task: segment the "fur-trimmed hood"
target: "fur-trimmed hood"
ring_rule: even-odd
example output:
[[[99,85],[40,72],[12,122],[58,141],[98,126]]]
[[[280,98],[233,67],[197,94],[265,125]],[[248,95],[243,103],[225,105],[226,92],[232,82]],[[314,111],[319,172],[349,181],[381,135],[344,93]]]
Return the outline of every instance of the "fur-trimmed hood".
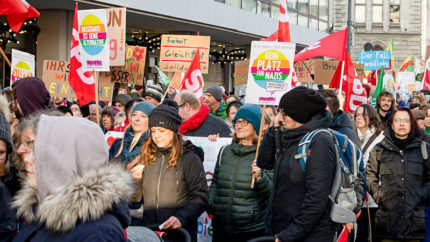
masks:
[[[78,221],[82,223],[99,219],[108,211],[114,210],[116,206],[120,206],[123,201],[129,201],[134,191],[134,182],[129,172],[125,170],[121,164],[112,163],[99,168],[91,169],[85,172],[81,176],[76,176],[68,183],[55,189],[40,201],[39,201],[35,190],[26,185],[17,194],[12,205],[17,208],[17,216],[23,216],[30,223],[38,223],[43,225],[50,231],[63,233],[74,229]]]

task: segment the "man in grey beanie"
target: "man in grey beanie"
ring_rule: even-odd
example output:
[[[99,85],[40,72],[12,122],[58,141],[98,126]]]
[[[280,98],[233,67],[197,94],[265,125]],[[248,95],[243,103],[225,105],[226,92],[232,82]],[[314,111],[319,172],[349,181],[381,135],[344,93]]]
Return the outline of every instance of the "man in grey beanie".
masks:
[[[204,103],[208,105],[210,109],[210,113],[224,120],[226,119],[227,115],[226,110],[228,105],[227,103],[222,101],[223,93],[224,95],[222,88],[219,86],[211,86],[205,91],[203,99]]]

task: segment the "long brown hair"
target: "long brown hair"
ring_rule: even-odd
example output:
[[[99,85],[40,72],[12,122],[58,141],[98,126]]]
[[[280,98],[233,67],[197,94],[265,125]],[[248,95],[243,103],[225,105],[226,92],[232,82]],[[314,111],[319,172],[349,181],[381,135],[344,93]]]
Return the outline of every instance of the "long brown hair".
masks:
[[[141,158],[141,164],[146,165],[144,166],[151,165],[155,162],[157,154],[157,146],[153,140],[151,135],[148,135],[142,147]],[[171,150],[168,163],[166,165],[167,169],[176,167],[177,161],[182,157],[183,153],[183,146],[184,142],[181,134],[175,134],[173,137],[173,141],[171,146]]]

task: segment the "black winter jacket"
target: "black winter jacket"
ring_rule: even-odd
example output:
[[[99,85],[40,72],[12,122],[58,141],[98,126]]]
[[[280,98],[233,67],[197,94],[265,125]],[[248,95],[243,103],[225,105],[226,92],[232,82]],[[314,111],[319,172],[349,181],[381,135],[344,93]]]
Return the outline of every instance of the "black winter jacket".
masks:
[[[256,145],[246,146],[237,143],[233,140],[231,145],[226,146],[220,153],[216,165],[213,178],[209,192],[210,196],[210,204],[213,217],[213,222],[214,234],[218,231],[224,233],[239,233],[260,231],[264,229],[264,219],[267,211],[268,201],[270,195],[272,182],[263,169],[262,176],[258,181],[255,181],[255,186],[252,190],[250,186],[252,178],[252,163],[255,158]]]
[[[2,242],[11,241],[12,239],[15,235],[17,231],[16,209],[12,209],[10,204],[12,200],[9,191],[5,185],[0,181],[0,241]]]
[[[418,240],[424,239],[426,231],[425,222],[425,207],[429,205],[430,183],[430,159],[424,160],[421,150],[422,137],[418,137],[414,139],[402,150],[397,147],[392,140],[389,128],[384,132],[385,138],[371,151],[367,169],[367,183],[369,192],[373,197],[379,207],[376,213],[376,218],[375,223],[377,236],[383,238],[399,240],[399,239]],[[430,155],[430,146],[426,144],[427,153]]]
[[[215,134],[219,134],[219,137],[230,137],[230,129],[226,122],[220,118],[209,114],[206,119],[202,122],[198,128],[194,130],[191,130],[183,134],[183,135],[187,136],[204,137]]]
[[[327,110],[316,115],[308,122],[298,128],[280,132],[281,153],[275,160],[276,144],[275,136],[278,128],[269,128],[262,142],[257,162],[258,166],[264,169],[274,169],[273,187],[270,199],[269,210],[266,220],[266,232],[276,236],[282,241],[332,241],[334,236],[337,225],[331,221],[330,215],[331,205],[328,198],[331,188],[336,166],[335,149],[333,141],[329,134],[321,132],[312,139],[309,148],[310,153],[308,157],[305,173],[298,162],[294,157],[297,153],[298,143],[305,134],[316,129],[329,127],[331,123],[331,115]]]
[[[361,147],[361,143],[359,138],[355,131],[354,132],[354,127],[352,122],[348,114],[341,110],[339,110],[334,116],[331,123],[330,128],[339,132],[347,136],[351,141],[357,145],[357,147]]]

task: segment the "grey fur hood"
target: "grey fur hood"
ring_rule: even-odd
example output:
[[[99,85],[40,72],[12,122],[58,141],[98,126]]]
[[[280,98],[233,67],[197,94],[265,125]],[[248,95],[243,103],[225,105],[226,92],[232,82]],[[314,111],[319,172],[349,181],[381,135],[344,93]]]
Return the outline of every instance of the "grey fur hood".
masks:
[[[119,205],[123,201],[129,201],[134,191],[134,182],[129,172],[125,170],[121,164],[111,163],[101,167],[88,170],[81,175],[75,176],[66,184],[56,188],[40,201],[35,190],[26,185],[17,194],[12,205],[17,208],[17,216],[22,216],[26,218],[27,222],[41,224],[51,231],[61,233],[73,230],[78,222],[94,221],[100,218],[108,211],[113,209],[115,205]]]

